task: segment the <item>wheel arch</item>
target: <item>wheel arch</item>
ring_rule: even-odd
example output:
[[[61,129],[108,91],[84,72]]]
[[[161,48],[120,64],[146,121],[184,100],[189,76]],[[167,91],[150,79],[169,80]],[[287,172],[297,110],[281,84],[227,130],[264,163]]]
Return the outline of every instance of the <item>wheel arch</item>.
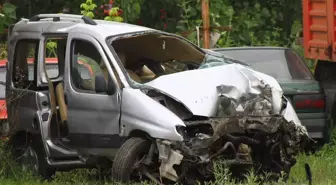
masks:
[[[9,139],[8,144],[11,145],[26,145],[30,143],[34,137],[34,134],[30,133],[32,132],[24,131],[18,131],[14,133],[9,136]]]
[[[146,139],[152,139],[152,137],[146,132],[142,130],[136,129],[135,129],[131,131],[128,138],[134,137],[138,137]]]

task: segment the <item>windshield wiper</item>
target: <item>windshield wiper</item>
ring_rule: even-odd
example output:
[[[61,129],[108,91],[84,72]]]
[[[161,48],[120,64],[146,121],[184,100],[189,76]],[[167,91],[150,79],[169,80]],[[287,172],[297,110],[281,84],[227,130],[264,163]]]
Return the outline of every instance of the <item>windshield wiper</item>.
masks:
[[[251,67],[249,66],[251,65],[244,62],[234,59],[230,58],[228,58],[223,55],[222,57],[227,60],[231,61],[231,62],[236,63],[247,66]]]

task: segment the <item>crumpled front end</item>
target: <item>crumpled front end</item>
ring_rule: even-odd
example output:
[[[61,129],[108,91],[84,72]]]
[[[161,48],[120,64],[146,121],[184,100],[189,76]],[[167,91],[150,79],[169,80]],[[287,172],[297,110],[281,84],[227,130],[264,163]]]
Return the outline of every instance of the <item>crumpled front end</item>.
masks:
[[[173,181],[179,181],[198,178],[199,177],[205,178],[213,176],[213,162],[220,160],[230,166],[240,165],[245,167],[247,166],[255,168],[259,172],[268,172],[278,174],[282,171],[289,172],[289,170],[295,163],[295,156],[303,149],[304,143],[310,139],[305,127],[301,125],[292,106],[282,94],[282,90],[259,79],[259,83],[254,82],[249,84],[250,85],[244,93],[238,88],[231,85],[217,85],[216,92],[218,97],[216,105],[217,107],[215,116],[208,117],[200,116],[184,120],[186,127],[181,126],[177,128],[178,132],[183,136],[184,140],[181,142],[157,139],[157,145],[159,153],[159,158],[161,162],[160,171],[160,176]]]

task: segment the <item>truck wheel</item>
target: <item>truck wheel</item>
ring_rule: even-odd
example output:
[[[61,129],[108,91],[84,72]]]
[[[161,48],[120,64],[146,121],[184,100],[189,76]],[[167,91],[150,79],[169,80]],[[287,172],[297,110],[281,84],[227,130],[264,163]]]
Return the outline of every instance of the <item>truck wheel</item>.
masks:
[[[131,180],[133,180],[132,177],[135,171],[136,174],[135,164],[147,155],[151,144],[148,140],[142,138],[138,138],[134,137],[127,140],[121,147],[118,151],[114,159],[114,161],[112,167],[112,178],[117,181],[123,182],[127,182]]]
[[[40,176],[44,179],[45,179],[49,180],[55,173],[55,169],[51,168],[48,164],[46,160],[46,154],[43,146],[41,141],[37,139],[32,139],[30,144],[29,142],[27,146],[14,146],[15,154],[18,157],[17,160],[21,167],[23,171],[30,171],[35,175]]]

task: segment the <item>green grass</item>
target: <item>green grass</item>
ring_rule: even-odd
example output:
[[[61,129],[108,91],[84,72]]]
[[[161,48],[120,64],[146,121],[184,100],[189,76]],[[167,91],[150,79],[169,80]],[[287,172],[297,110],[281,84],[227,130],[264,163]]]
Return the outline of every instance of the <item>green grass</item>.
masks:
[[[23,172],[17,169],[11,162],[7,160],[8,156],[1,152],[0,153],[1,164],[0,169],[0,185],[4,184],[9,185],[23,184],[26,185],[66,185],[70,184],[93,185],[117,184],[110,181],[111,180],[97,179],[96,178],[97,171],[93,170],[80,169],[67,172],[57,172],[54,178],[51,182],[42,181],[28,174],[27,172]],[[304,164],[308,163],[311,167],[314,185],[331,185],[336,184],[336,144],[335,146],[336,138],[335,136],[329,145],[324,146],[320,151],[312,155],[303,155],[298,156],[296,165],[292,168],[290,178],[287,183],[281,181],[271,184],[278,185],[292,184],[299,185],[308,184],[305,173]],[[252,173],[248,175],[245,183],[234,183],[229,177],[229,172],[225,168],[217,167],[216,170],[216,181],[208,184],[209,185],[222,185],[220,184],[231,185],[235,184],[244,185],[257,185],[256,180],[256,176]],[[154,183],[145,183],[145,182],[138,185],[148,185]]]

